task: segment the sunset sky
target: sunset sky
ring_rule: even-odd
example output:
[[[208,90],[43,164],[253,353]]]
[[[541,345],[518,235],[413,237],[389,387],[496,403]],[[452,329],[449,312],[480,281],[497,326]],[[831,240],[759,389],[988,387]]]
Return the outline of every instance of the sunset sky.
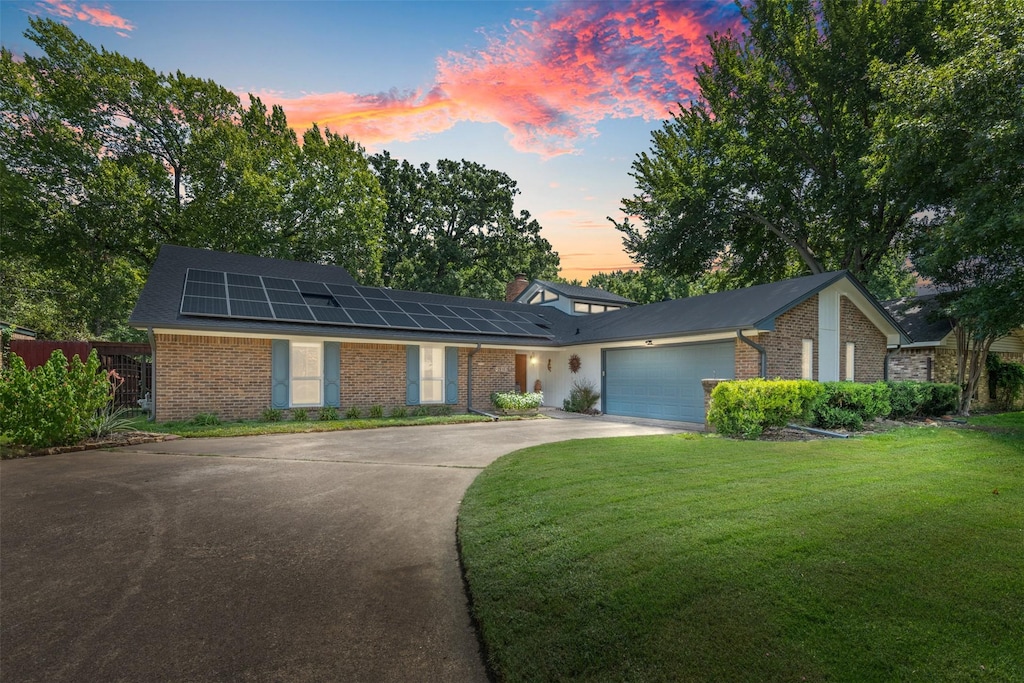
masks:
[[[17,55],[36,50],[23,35],[31,15],[59,19],[92,44],[141,60],[159,72],[177,71],[213,80],[241,95],[252,93],[284,107],[290,124],[301,131],[313,122],[348,135],[372,152],[383,150],[417,164],[443,158],[472,160],[509,174],[521,188],[516,207],[530,211],[561,258],[563,277],[587,280],[593,272],[633,267],[608,216],[620,218],[619,201],[635,191],[629,167],[637,154],[650,148],[650,135],[677,105],[694,95],[693,69],[707,55],[707,33],[738,26],[739,12],[730,0],[562,2],[505,1],[411,2],[112,1],[38,0],[27,2],[1,0],[0,5],[0,42]]]

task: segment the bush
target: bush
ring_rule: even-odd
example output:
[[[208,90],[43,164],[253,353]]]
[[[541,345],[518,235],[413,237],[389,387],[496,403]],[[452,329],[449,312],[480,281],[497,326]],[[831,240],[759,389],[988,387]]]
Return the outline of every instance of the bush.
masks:
[[[110,404],[94,415],[89,426],[89,433],[95,437],[103,437],[116,432],[131,432],[138,431],[133,427],[134,419],[131,409],[124,407],[114,409]]]
[[[213,413],[200,413],[193,417],[190,423],[197,426],[213,426],[221,424],[221,421],[217,415]]]
[[[889,415],[891,410],[889,386],[884,382],[878,382],[871,384],[862,384],[845,382],[822,382],[824,391],[812,409],[814,425],[823,428],[838,428],[842,424],[850,424],[854,422],[847,413],[854,413],[859,419],[861,424],[857,429],[863,426],[863,422]]]
[[[361,411],[358,407],[352,406],[346,411],[345,416],[348,419],[359,419],[361,415]]]
[[[415,407],[412,411],[412,415],[415,417],[424,417],[430,415],[429,411],[427,407],[422,405]]]
[[[927,394],[920,411],[923,416],[936,417],[956,412],[959,405],[960,388],[955,384],[933,383],[923,383]]]
[[[369,417],[373,419],[379,419],[384,417],[384,410],[383,406],[379,405],[373,405],[369,410]]]
[[[429,414],[435,416],[450,416],[453,412],[451,407],[448,405],[434,405],[429,408]]]
[[[987,356],[986,365],[989,376],[989,382],[994,392],[994,396],[997,407],[1003,410],[1011,410],[1015,408],[1018,401],[1024,393],[1024,365],[1017,363],[1003,360],[996,354],[991,353]]]
[[[597,412],[594,407],[600,399],[601,395],[591,381],[586,379],[582,379],[575,381],[568,397],[563,403],[563,411],[588,414],[593,414]]]
[[[863,427],[863,419],[856,411],[846,408],[829,405],[823,405],[815,412],[815,425],[821,428],[828,429],[844,429],[850,431],[860,431]]]
[[[806,419],[812,406],[819,398],[823,390],[821,384],[808,380],[774,380],[752,379],[752,380],[720,382],[712,392],[710,409],[706,419],[722,434],[747,438],[757,438],[766,428],[783,426],[792,421]]]
[[[888,417],[895,419],[901,419],[918,415],[920,411],[925,398],[930,393],[923,383],[911,381],[887,382],[890,392],[890,401],[891,409]]]
[[[327,406],[319,408],[317,418],[320,421],[335,421],[339,419],[338,410],[334,407]]]
[[[397,406],[392,409],[390,413],[390,417],[395,418],[405,418],[407,415],[407,411],[406,407],[402,406]]]
[[[534,410],[539,408],[543,401],[543,394],[540,392],[521,394],[514,392],[495,392],[491,394],[490,399],[495,408],[502,410]]]
[[[20,357],[10,353],[9,363],[0,374],[0,431],[12,444],[36,448],[71,444],[83,438],[89,431],[98,412],[108,405],[113,395],[111,376],[102,371],[97,352],[93,350],[84,364],[77,355],[68,362],[61,350],[55,350],[46,364],[29,371]]]
[[[304,421],[308,420],[308,410],[305,408],[293,408],[291,412],[291,419],[294,421]]]
[[[279,422],[282,418],[282,412],[280,409],[268,408],[261,413],[261,421],[266,422]]]

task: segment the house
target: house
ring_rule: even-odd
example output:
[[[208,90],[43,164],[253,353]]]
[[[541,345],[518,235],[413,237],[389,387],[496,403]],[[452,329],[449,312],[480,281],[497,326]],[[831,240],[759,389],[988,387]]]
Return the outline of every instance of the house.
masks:
[[[940,313],[938,294],[928,294],[883,302],[883,306],[907,333],[911,341],[905,344],[890,346],[889,378],[896,381],[904,380],[957,383],[957,346],[954,321]],[[996,340],[990,349],[990,353],[997,355],[1004,361],[1024,363],[1024,330],[1019,329],[1006,336]],[[979,406],[986,406],[994,398],[990,390],[987,370],[982,369],[978,392],[974,399]]]
[[[153,350],[155,420],[186,419],[205,411],[230,419],[257,418],[266,408],[349,407],[446,405],[457,411],[487,411],[491,392],[542,387],[547,405],[560,406],[576,381],[591,381],[602,393],[600,410],[613,414],[694,422],[704,422],[704,379],[775,377],[867,381],[883,379],[887,347],[910,342],[899,326],[857,280],[845,272],[828,273],[712,295],[642,305],[596,290],[540,281],[509,283],[510,301],[495,301],[361,286],[342,268],[164,245],[129,321],[148,332]]]

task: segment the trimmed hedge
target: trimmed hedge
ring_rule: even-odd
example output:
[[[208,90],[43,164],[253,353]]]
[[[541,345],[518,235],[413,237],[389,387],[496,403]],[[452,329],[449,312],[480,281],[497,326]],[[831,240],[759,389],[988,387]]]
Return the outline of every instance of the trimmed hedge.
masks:
[[[719,433],[746,438],[757,438],[766,428],[783,426],[792,421],[806,419],[810,410],[822,393],[822,384],[808,380],[773,380],[754,379],[741,381],[726,381],[718,384],[712,392],[711,403],[707,419]]]
[[[906,382],[879,382],[872,384],[861,384],[850,382],[832,382],[820,383],[808,380],[753,380],[722,382],[713,390],[707,420],[722,434],[756,439],[766,428],[784,426],[788,423],[809,421],[817,427],[855,431],[862,429],[865,423],[881,417],[902,418],[939,416],[955,411],[960,390],[953,384]]]
[[[520,394],[516,392],[495,392],[491,394],[490,399],[495,408],[502,410],[529,410],[538,409],[541,405],[543,400],[543,396],[542,392]]]

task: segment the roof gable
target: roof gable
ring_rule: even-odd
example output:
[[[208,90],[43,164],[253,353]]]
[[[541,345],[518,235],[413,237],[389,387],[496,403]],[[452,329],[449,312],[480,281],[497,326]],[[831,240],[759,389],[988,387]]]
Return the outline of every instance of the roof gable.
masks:
[[[922,296],[908,297],[887,301],[882,304],[889,313],[905,330],[913,343],[934,344],[939,344],[953,331],[954,325],[952,319],[942,314],[936,293]]]
[[[566,298],[581,302],[630,306],[637,305],[632,300],[599,288],[585,287],[561,283],[555,283],[539,279],[532,282],[513,300],[520,303],[526,303],[540,289],[548,290]]]

